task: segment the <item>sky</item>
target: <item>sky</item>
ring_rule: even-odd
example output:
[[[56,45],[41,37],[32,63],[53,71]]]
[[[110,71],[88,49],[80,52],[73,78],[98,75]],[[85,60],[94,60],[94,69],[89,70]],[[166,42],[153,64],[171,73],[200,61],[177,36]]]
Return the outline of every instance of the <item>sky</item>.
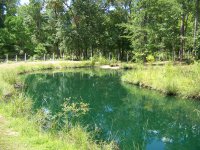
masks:
[[[25,5],[23,4],[28,4],[29,2],[29,0],[20,0],[20,4]]]

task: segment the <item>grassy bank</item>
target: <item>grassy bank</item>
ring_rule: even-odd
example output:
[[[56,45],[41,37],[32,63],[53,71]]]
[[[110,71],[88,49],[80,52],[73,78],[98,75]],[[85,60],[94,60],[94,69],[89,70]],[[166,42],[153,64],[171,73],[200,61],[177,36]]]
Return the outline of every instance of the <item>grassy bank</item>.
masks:
[[[39,113],[36,114],[31,111],[32,105],[31,99],[27,97],[22,94],[20,89],[23,85],[23,81],[20,78],[19,74],[41,70],[50,69],[68,68],[83,67],[88,67],[92,65],[90,61],[84,61],[80,62],[43,62],[25,63],[3,64],[0,65],[0,124],[0,147],[6,149],[42,149],[50,149],[54,150],[57,149],[61,150],[72,149],[72,150],[77,149],[112,149],[114,148],[113,144],[99,143],[97,144],[92,138],[92,133],[88,133],[84,128],[79,125],[75,125],[69,129],[64,129],[57,132],[49,131],[51,132],[44,132],[40,125],[41,120],[37,119],[43,119]]]
[[[189,65],[182,66],[184,65],[176,65],[174,66],[170,64],[166,64],[168,65],[160,66],[138,66],[133,70],[128,72],[124,75],[122,76],[122,80],[129,83],[156,90],[161,91],[169,95],[177,95],[186,98],[191,98],[200,99],[200,85],[199,87],[200,79],[200,64]]]

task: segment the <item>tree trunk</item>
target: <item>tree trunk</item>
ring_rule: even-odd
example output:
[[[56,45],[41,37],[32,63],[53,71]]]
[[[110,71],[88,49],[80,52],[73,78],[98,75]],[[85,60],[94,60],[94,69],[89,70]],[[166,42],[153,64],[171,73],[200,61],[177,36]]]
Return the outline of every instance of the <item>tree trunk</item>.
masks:
[[[87,59],[88,57],[88,52],[86,47],[85,49],[84,58]]]
[[[61,52],[59,48],[59,42],[56,42],[56,47],[57,57],[60,58],[61,54]]]
[[[195,11],[195,15],[194,28],[194,41],[193,50],[195,53],[195,57],[196,55],[196,40],[198,28],[198,24],[199,12],[199,0],[196,0],[196,5],[195,3],[196,6]]]
[[[0,5],[0,28],[3,28],[4,26],[4,20],[5,18],[4,19],[5,15],[4,12],[5,14],[5,1],[3,0],[1,0]]]
[[[95,56],[94,55],[94,50],[92,45],[91,47],[91,57]]]
[[[183,58],[184,46],[184,42],[185,28],[185,16],[186,15],[182,14],[181,21],[180,36],[180,47],[179,58],[181,62]]]

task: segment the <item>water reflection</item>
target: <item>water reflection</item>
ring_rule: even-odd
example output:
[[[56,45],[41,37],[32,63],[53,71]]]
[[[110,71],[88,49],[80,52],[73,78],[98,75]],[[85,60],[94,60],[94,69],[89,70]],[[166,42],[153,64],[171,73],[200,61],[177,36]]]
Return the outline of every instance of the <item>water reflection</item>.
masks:
[[[200,119],[198,113],[200,109],[200,105],[198,102],[183,100],[171,97],[165,97],[156,92],[140,89],[120,82],[120,76],[121,72],[111,71],[84,69],[86,70],[74,70],[58,73],[45,73],[31,74],[26,77],[26,84],[27,85],[26,93],[34,99],[34,110],[45,107],[52,113],[56,113],[60,111],[60,107],[65,98],[71,97],[75,101],[82,101],[85,103],[89,103],[90,107],[89,113],[83,117],[79,118],[79,122],[84,126],[88,126],[88,130],[93,130],[96,134],[95,139],[108,141],[113,140],[118,143],[121,149],[145,149],[149,150],[156,149],[189,149],[193,150],[200,149]]]

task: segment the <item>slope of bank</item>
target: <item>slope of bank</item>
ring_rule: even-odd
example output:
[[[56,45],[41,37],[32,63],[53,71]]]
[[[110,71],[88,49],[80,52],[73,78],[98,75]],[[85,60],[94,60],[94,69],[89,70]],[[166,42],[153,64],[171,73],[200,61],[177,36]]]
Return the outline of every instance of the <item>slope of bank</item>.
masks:
[[[200,64],[197,63],[193,65],[176,65],[174,66],[170,64],[163,66],[139,66],[135,68],[135,69],[128,72],[124,75],[122,76],[122,80],[131,84],[137,85],[143,87],[149,88],[151,89],[160,91],[168,95],[177,95],[184,98],[191,98],[200,99],[200,85],[199,87],[200,79]]]

